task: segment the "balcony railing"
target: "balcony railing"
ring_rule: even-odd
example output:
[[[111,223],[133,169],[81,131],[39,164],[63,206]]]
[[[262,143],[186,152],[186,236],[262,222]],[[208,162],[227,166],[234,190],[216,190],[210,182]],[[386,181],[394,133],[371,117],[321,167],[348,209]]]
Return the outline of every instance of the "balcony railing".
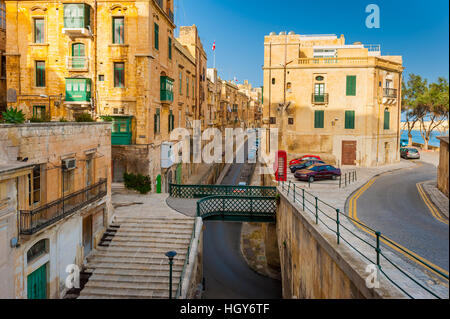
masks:
[[[67,57],[67,69],[73,71],[88,71],[89,69],[89,61],[87,57],[83,57],[69,56],[71,57]]]
[[[327,104],[329,101],[329,94],[327,93],[322,94],[318,94],[312,93],[312,103],[315,104]]]
[[[168,13],[169,18],[172,22],[173,24],[174,22],[174,15],[173,11],[169,10]]]
[[[160,8],[163,9],[163,0],[156,0],[157,3]]]
[[[393,98],[397,98],[398,94],[397,96],[397,89],[389,88],[384,88],[383,91],[383,95],[384,97]]]
[[[23,235],[31,235],[49,226],[66,217],[71,215],[90,204],[107,195],[107,180],[103,178],[100,182],[59,199],[55,201],[34,210],[24,211],[20,211],[20,233]]]

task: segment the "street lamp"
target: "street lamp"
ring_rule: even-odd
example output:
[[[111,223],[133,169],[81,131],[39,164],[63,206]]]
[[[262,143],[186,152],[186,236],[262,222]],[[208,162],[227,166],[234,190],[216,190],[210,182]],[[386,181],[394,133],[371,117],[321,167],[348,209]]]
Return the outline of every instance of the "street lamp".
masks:
[[[174,251],[170,251],[165,254],[169,259],[170,272],[169,275],[169,299],[172,299],[172,275],[173,261],[174,257],[178,254]]]

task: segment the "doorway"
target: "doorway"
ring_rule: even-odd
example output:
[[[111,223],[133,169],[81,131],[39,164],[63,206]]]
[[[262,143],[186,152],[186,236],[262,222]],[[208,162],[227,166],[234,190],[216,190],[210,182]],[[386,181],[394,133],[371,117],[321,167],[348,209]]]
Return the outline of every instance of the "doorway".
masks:
[[[356,165],[356,156],[357,142],[355,141],[342,141],[342,165]]]
[[[45,264],[27,276],[27,295],[28,299],[47,299],[47,264]]]
[[[83,253],[85,258],[91,251],[92,249],[92,215],[86,216],[88,217],[83,218],[83,230],[82,228],[83,235],[82,233],[83,239]]]

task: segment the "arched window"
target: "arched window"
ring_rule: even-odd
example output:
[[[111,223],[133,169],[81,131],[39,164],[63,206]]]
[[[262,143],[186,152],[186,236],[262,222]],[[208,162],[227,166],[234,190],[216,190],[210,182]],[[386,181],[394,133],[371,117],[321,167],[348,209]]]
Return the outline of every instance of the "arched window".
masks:
[[[43,255],[47,253],[48,253],[49,245],[49,240],[47,239],[43,239],[34,244],[27,252],[27,263],[29,263]]]

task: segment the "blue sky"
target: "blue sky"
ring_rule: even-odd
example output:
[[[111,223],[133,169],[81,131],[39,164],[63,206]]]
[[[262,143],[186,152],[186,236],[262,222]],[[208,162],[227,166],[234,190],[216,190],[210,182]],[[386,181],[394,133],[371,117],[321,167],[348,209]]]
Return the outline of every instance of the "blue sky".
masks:
[[[213,67],[212,43],[216,40],[216,65],[222,78],[229,80],[236,76],[239,82],[248,79],[255,86],[262,85],[263,46],[264,36],[271,32],[290,31],[301,34],[344,34],[348,43],[359,41],[365,44],[381,44],[382,55],[402,55],[404,60],[405,74],[416,73],[434,82],[438,76],[449,77],[449,4],[447,0],[366,0],[333,0],[309,1],[299,0],[272,1],[260,0],[175,0],[176,25],[197,25],[205,50],[208,55],[208,67]],[[368,4],[377,4],[380,8],[381,24],[379,29],[368,29],[365,25],[366,16],[365,9]]]

